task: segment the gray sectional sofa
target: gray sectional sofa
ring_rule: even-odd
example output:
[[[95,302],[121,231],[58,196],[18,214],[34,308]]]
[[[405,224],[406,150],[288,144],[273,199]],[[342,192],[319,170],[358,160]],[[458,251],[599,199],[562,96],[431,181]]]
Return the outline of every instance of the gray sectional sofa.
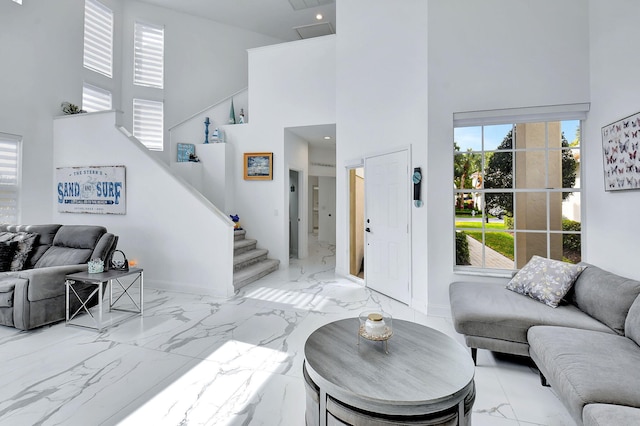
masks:
[[[528,356],[536,363],[544,384],[549,384],[577,423],[591,426],[640,424],[640,283],[603,270],[593,265],[582,263],[586,267],[577,278],[572,288],[558,307],[553,308],[530,298],[506,289],[503,283],[488,283],[455,282],[450,285],[451,311],[455,329],[464,336],[475,362],[478,349]]]
[[[106,264],[116,248],[118,237],[107,232],[106,228],[100,226],[47,224],[48,225],[0,225],[0,242],[18,238],[29,242],[28,252],[24,254],[19,270],[0,272],[0,324],[26,330],[63,320],[65,316],[65,275],[86,270],[88,260],[96,258],[104,259]],[[71,309],[77,309],[80,305],[72,299]],[[87,294],[92,289],[88,287],[79,290]]]

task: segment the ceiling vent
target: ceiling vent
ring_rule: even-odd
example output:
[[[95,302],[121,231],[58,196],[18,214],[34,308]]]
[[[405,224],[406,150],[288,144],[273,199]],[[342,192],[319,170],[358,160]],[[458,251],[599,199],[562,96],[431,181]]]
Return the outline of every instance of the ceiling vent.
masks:
[[[331,4],[335,2],[334,0],[288,0],[294,10],[301,10],[315,7],[323,5]]]
[[[306,25],[293,28],[298,34],[301,39],[305,39],[322,36],[334,34],[333,26],[328,22]]]

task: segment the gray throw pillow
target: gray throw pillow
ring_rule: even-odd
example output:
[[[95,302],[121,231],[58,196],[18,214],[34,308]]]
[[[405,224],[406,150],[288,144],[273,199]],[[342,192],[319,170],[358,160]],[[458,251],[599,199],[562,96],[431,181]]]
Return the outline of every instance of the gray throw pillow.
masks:
[[[11,263],[17,248],[18,242],[7,241],[3,242],[0,242],[0,272],[4,272],[10,270]]]
[[[38,238],[38,234],[22,232],[18,232],[12,239],[11,241],[17,242],[17,249],[12,260],[10,270],[13,271],[20,271],[24,269],[24,266]]]
[[[576,279],[584,269],[584,266],[577,265],[550,259],[543,258],[539,256],[533,256],[527,264],[511,279],[506,288],[520,294],[526,295],[551,307],[555,308],[571,288]]]

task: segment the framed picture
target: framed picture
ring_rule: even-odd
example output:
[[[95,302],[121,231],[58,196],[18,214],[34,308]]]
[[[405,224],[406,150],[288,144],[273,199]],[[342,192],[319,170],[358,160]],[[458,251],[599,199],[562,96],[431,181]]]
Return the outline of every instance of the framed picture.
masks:
[[[195,145],[193,144],[178,143],[177,146],[177,161],[180,162],[188,162],[191,154],[195,155]]]
[[[126,214],[126,179],[125,166],[85,166],[83,167],[61,167],[56,169],[56,196],[57,212],[70,213],[115,214]]]
[[[273,153],[261,152],[263,153],[244,153],[244,180],[273,180]]]
[[[614,191],[636,189],[640,189],[640,160],[638,155],[640,140],[640,112],[605,126],[602,129],[603,160],[605,191]]]

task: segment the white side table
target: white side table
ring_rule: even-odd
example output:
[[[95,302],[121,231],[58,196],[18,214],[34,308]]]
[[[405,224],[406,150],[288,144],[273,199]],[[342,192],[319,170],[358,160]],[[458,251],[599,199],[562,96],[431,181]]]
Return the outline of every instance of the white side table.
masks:
[[[104,328],[103,319],[103,302],[105,286],[109,286],[109,312],[114,311],[127,312],[137,315],[143,315],[143,268],[129,268],[129,271],[113,270],[113,269],[100,273],[94,273],[82,272],[70,274],[65,276],[66,295],[66,325],[71,325],[81,327],[94,329],[100,331]],[[84,300],[74,287],[78,284],[86,284],[95,285],[96,289],[91,292]],[[93,320],[95,326],[81,324],[73,321],[76,316],[83,312],[87,313]],[[97,318],[90,310],[88,303],[97,293],[98,297],[98,307]],[[134,309],[119,308],[115,305],[125,296],[133,303]],[[81,306],[74,312],[70,314],[70,296],[74,297],[80,302]],[[130,292],[137,282],[139,289],[139,294],[137,302]],[[114,301],[113,287],[116,283],[122,291]],[[121,278],[134,275],[133,281],[129,283],[122,283]],[[119,322],[130,317],[128,316],[117,322]]]

